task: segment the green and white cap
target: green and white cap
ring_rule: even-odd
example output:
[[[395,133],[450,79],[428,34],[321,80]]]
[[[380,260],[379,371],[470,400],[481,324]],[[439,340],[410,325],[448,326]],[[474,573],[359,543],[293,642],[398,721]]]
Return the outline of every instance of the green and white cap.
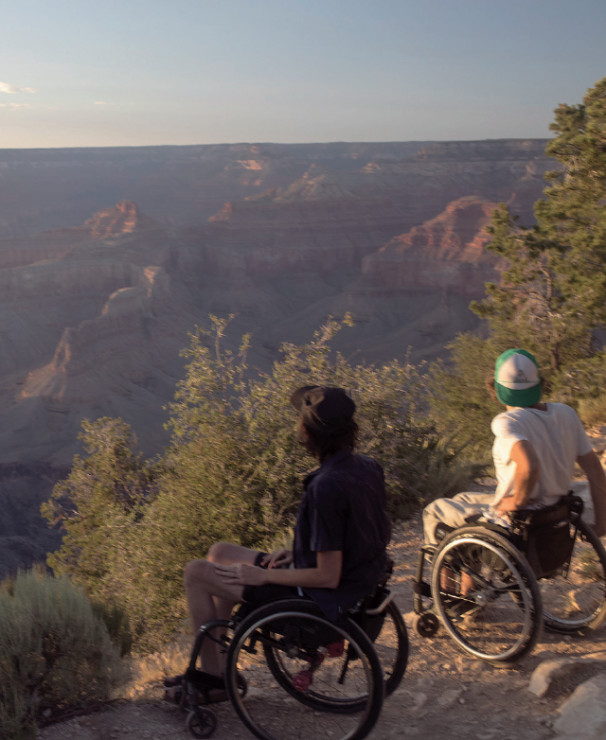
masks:
[[[535,357],[524,349],[508,349],[497,358],[495,368],[495,391],[500,402],[507,406],[520,407],[527,407],[536,404],[540,399],[542,390],[539,370]]]

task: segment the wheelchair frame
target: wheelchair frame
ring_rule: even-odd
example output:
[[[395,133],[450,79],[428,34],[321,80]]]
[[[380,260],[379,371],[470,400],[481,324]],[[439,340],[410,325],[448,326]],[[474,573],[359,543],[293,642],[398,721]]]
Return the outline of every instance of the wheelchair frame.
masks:
[[[217,727],[216,713],[206,705],[205,689],[196,685],[198,655],[205,639],[212,639],[226,655],[225,683],[229,699],[241,720],[254,735],[265,740],[276,740],[300,735],[286,733],[300,725],[303,738],[328,736],[336,740],[355,740],[366,737],[378,720],[384,697],[392,693],[402,681],[408,661],[408,637],[404,621],[386,586],[389,573],[372,595],[363,600],[335,623],[328,621],[314,602],[303,598],[273,601],[250,610],[244,605],[235,611],[230,620],[216,620],[201,626],[196,636],[184,680],[180,706],[188,712],[186,725],[194,737],[210,737]]]
[[[423,637],[432,637],[442,625],[460,648],[475,657],[497,665],[510,665],[531,651],[539,637],[543,626],[550,630],[567,633],[579,633],[599,627],[606,618],[606,551],[592,529],[581,519],[582,500],[570,494],[552,506],[537,510],[516,512],[510,530],[486,522],[472,521],[466,526],[445,532],[437,546],[425,545],[421,548],[414,587],[415,630]],[[555,551],[549,544],[556,542],[568,548],[558,560],[546,564],[533,540],[539,530],[541,535],[539,546],[551,557]],[[431,567],[429,581],[424,578],[427,562]]]

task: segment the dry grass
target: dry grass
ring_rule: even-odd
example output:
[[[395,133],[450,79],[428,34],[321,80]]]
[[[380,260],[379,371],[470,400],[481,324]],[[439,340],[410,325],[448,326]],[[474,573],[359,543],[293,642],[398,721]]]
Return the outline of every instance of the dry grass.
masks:
[[[143,656],[132,655],[127,659],[129,676],[128,681],[119,687],[114,698],[123,698],[131,700],[157,698],[159,688],[164,677],[183,673],[188,663],[193,641],[191,634],[184,629],[183,633],[172,643],[166,646],[161,652]]]

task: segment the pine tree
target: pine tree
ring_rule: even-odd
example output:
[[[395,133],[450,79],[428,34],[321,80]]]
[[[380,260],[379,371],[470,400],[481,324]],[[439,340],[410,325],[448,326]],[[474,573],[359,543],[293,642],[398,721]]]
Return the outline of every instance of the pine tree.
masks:
[[[606,323],[606,77],[588,91],[581,105],[560,105],[555,112],[555,119],[550,128],[557,134],[545,150],[562,166],[547,174],[548,185],[543,198],[535,204],[536,226],[522,229],[504,204],[495,213],[490,230],[493,238],[488,248],[501,256],[505,266],[499,283],[486,284],[486,298],[472,305],[473,310],[488,321],[493,339],[501,346],[524,345],[536,352],[543,367],[555,383],[573,364],[596,355],[595,331]]]
[[[482,388],[482,378],[491,376],[495,356],[509,347],[520,346],[532,351],[538,359],[547,393],[551,398],[595,409],[598,414],[605,408],[606,358],[600,344],[606,322],[606,77],[588,91],[581,105],[559,105],[550,129],[556,134],[545,150],[560,165],[548,174],[544,197],[535,204],[536,225],[523,228],[504,203],[495,211],[490,228],[492,239],[487,248],[501,257],[500,281],[487,284],[485,299],[471,304],[471,309],[487,322],[483,336],[461,334],[452,344],[450,362],[434,365],[431,377],[431,402],[432,414],[440,431],[470,443],[470,450],[487,452],[490,438],[488,420],[500,408]]]

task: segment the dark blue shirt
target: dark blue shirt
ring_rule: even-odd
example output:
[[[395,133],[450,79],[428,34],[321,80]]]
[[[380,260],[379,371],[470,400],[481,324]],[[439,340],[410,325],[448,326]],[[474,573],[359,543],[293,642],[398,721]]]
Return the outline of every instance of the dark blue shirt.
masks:
[[[385,571],[387,562],[386,547],[390,538],[390,525],[385,509],[385,491],[383,470],[379,464],[370,458],[347,451],[341,451],[324,460],[320,468],[308,475],[304,481],[304,493],[297,515],[294,546],[294,563],[296,568],[316,567],[316,553],[324,551],[342,551],[343,561],[341,580],[336,589],[304,588],[305,593],[313,599],[333,622],[344,611],[370,593]]]

